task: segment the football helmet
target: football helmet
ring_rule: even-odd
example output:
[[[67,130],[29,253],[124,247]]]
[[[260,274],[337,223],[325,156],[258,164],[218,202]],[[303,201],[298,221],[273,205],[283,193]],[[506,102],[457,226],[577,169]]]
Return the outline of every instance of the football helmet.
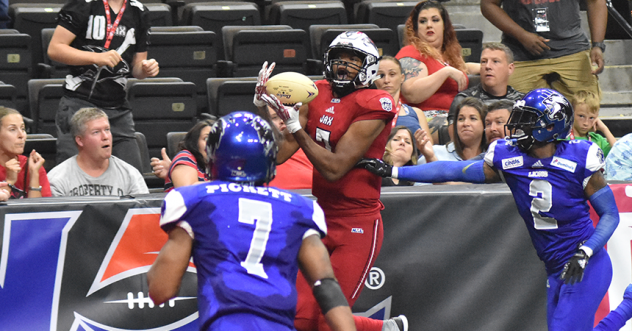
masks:
[[[337,36],[329,46],[324,55],[324,74],[325,78],[330,84],[334,92],[340,97],[347,95],[359,88],[369,87],[377,77],[380,56],[377,48],[371,39],[365,33],[358,31],[346,31]],[[350,52],[362,59],[362,65],[360,66],[338,59],[338,55],[345,51]],[[338,70],[348,68],[352,68],[357,71],[357,75],[351,80],[343,80],[338,78],[338,72],[334,72],[334,64]]]
[[[213,179],[235,182],[248,182],[258,184],[267,183],[274,178],[276,169],[276,158],[278,150],[273,131],[269,123],[258,116],[245,111],[238,111],[222,117],[213,125],[207,139],[206,147],[207,161],[207,174]]]
[[[509,131],[510,139],[515,139],[518,146],[524,150],[528,150],[537,142],[546,143],[567,138],[573,125],[574,116],[572,107],[570,103],[563,95],[556,91],[551,89],[542,88],[530,91],[520,100],[515,102],[514,106],[505,129]]]

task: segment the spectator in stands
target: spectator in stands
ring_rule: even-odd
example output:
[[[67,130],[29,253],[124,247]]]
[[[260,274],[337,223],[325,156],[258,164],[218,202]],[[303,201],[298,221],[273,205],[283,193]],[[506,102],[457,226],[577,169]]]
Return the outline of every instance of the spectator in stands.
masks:
[[[402,125],[394,127],[391,132],[389,139],[386,145],[383,160],[388,164],[399,167],[417,164],[418,154],[416,143],[412,133],[408,127]],[[415,182],[403,181],[393,178],[382,178],[382,186],[412,186]]]
[[[400,61],[406,77],[402,87],[403,102],[411,106],[419,108],[425,112],[426,117],[440,117],[429,122],[432,136],[432,141],[436,144],[445,144],[450,140],[446,129],[441,134],[436,130],[447,123],[447,114],[452,101],[458,92],[468,88],[468,74],[478,74],[481,66],[477,63],[465,63],[461,54],[461,49],[447,11],[438,1],[425,0],[418,3],[411,12],[406,22],[406,46],[402,48],[396,56]]]
[[[573,127],[570,135],[572,139],[589,140],[597,144],[602,150],[607,158],[612,145],[616,144],[616,139],[605,124],[599,118],[599,112],[600,106],[598,97],[592,92],[585,90],[580,90],[572,96],[571,101],[574,111],[574,120]],[[605,137],[600,134],[594,131],[599,131],[603,133]]]
[[[393,127],[398,126],[405,126],[413,133],[419,129],[423,129],[427,132],[429,132],[428,124],[425,115],[419,108],[413,107],[401,102],[400,97],[401,88],[404,78],[400,61],[391,56],[383,56],[379,63],[378,79],[374,81],[377,88],[388,92],[393,97],[397,111],[395,120],[393,122]]]
[[[632,181],[632,133],[629,133],[617,141],[612,147],[606,159],[605,175],[607,180],[611,180]]]
[[[21,114],[17,110],[0,106],[0,180],[8,183],[0,188],[10,194],[11,198],[26,198],[51,197],[51,191],[46,171],[43,166],[45,159],[33,149],[28,157],[23,155],[27,135],[25,129],[25,125]],[[0,197],[4,197],[3,193]]]
[[[312,189],[313,171],[313,166],[301,148],[299,148],[290,158],[283,163],[276,166],[276,175],[273,180],[268,183],[268,186],[286,189]],[[284,132],[286,128],[285,122],[280,118],[272,108],[266,106],[270,117],[269,119],[279,132]],[[292,135],[283,135],[289,140],[295,139]]]
[[[203,120],[194,125],[187,133],[179,145],[179,151],[172,161],[167,154],[164,148],[161,150],[162,156],[162,160],[155,157],[151,159],[151,165],[156,176],[165,180],[165,192],[169,192],[174,188],[185,186],[192,185],[198,182],[208,181],[208,176],[206,173],[206,152],[205,148],[208,135],[214,122],[210,120]]]
[[[50,171],[50,179],[52,191],[55,196],[120,196],[140,194],[148,194],[149,190],[142,175],[135,167],[112,155],[112,135],[107,115],[104,111],[97,108],[82,108],[72,116],[70,125],[71,133],[75,140],[79,153],[58,165]]]
[[[488,145],[499,139],[503,139],[506,137],[505,126],[506,125],[513,107],[514,101],[502,100],[493,103],[488,106],[487,114],[485,117],[485,136]]]
[[[487,144],[485,137],[484,122],[487,112],[487,108],[481,100],[473,97],[468,97],[463,100],[457,108],[456,117],[456,124],[453,128],[453,135],[458,138],[441,147],[440,145],[427,146],[421,149],[423,155],[419,160],[418,164],[422,164],[435,161],[453,161],[468,160],[477,156],[486,150]]]
[[[580,9],[580,1],[520,1],[480,0],[481,13],[494,25],[503,32],[502,42],[512,50],[516,60],[514,73],[508,82],[517,90],[525,93],[537,88],[550,87],[560,92],[570,100],[573,94],[582,89],[587,89],[601,98],[597,75],[603,71],[604,67],[603,53],[605,49],[604,42],[607,18],[606,0],[586,0],[592,47],[581,26]]]
[[[506,46],[501,43],[487,43],[483,45],[480,62],[481,68],[481,82],[476,85],[458,93],[451,104],[448,116],[448,131],[452,140],[454,116],[457,106],[464,99],[468,97],[475,97],[481,100],[489,107],[491,104],[500,100],[507,100],[514,101],[522,99],[524,93],[517,91],[508,85],[509,78],[512,74],[514,70],[514,61],[512,51]],[[509,116],[503,119],[505,124]],[[513,106],[509,106],[509,112]]]
[[[125,89],[128,77],[132,76],[139,79],[156,76],[159,71],[159,64],[153,59],[147,60],[147,49],[149,24],[148,9],[138,1],[113,0],[99,1],[69,0],[58,14],[58,23],[48,48],[48,55],[51,60],[70,65],[71,75],[67,77],[64,86],[64,96],[60,101],[55,120],[57,128],[57,164],[77,153],[70,129],[70,121],[75,112],[84,107],[96,107],[105,111],[111,121],[113,141],[113,155],[142,170],[140,151],[135,138],[134,124]]]

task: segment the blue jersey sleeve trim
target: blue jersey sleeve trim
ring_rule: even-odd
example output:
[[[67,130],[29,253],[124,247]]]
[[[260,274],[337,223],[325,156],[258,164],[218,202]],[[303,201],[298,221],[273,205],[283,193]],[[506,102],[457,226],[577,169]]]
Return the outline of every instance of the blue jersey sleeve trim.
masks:
[[[619,224],[619,215],[614,196],[612,191],[609,186],[605,186],[605,187],[594,193],[589,199],[594,209],[600,217],[599,221],[592,236],[587,241],[584,245],[590,248],[595,254],[599,249],[603,248]]]
[[[484,160],[478,160],[476,161],[438,161],[414,166],[398,167],[397,172],[397,179],[420,182],[437,183],[451,181],[457,181],[475,183],[485,183]]]

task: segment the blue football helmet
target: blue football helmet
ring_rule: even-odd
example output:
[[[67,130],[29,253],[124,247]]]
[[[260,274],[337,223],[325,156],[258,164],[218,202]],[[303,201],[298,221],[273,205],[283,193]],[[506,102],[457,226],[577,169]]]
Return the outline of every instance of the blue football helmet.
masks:
[[[558,140],[563,140],[567,138],[573,125],[574,118],[573,109],[570,103],[563,95],[556,91],[551,89],[542,88],[530,91],[520,100],[515,103],[506,127],[510,135],[510,139],[515,139],[518,146],[524,150],[528,150],[537,142],[546,143]]]
[[[269,123],[257,115],[244,111],[238,111],[222,117],[212,126],[206,143],[207,163],[207,174],[213,179],[235,182],[248,182],[256,184],[268,183],[274,178],[276,169],[276,159],[278,148],[274,138],[274,133]]]

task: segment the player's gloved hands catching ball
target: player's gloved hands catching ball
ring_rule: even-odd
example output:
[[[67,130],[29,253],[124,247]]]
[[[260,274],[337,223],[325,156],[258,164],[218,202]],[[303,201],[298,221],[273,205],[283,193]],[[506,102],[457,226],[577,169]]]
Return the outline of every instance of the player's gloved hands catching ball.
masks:
[[[372,173],[382,177],[392,177],[393,167],[382,160],[373,158],[367,158],[359,160],[355,167],[364,168]]]
[[[262,68],[259,73],[257,83],[255,89],[255,93],[253,103],[256,107],[265,107],[266,105],[265,101],[262,100],[262,96],[267,94],[266,85],[267,81],[268,81],[275,66],[275,61],[268,67],[268,62],[266,61],[262,66]]]
[[[585,251],[579,248],[574,255],[565,265],[560,278],[564,280],[566,284],[574,285],[573,284],[581,282],[583,278],[585,270],[589,260],[589,257]]]
[[[268,106],[270,106],[285,123],[287,128],[290,133],[294,133],[298,131],[302,128],[299,119],[299,109],[303,103],[299,102],[292,106],[286,106],[280,102],[276,96],[272,95],[267,95],[263,94],[261,98],[263,99]]]

